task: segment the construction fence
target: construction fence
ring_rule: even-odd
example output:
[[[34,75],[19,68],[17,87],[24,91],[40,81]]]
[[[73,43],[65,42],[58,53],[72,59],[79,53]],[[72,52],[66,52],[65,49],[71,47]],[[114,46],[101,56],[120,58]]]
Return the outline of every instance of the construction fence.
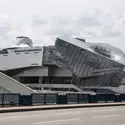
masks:
[[[29,95],[21,95],[17,93],[9,93],[7,94],[3,93],[5,94],[0,94],[0,105],[3,106],[10,106],[32,105],[48,105],[65,104],[77,104],[88,103],[92,103],[109,102],[120,102],[125,101],[125,94],[97,94],[93,95],[89,94],[75,93],[57,94],[59,93],[37,93]]]

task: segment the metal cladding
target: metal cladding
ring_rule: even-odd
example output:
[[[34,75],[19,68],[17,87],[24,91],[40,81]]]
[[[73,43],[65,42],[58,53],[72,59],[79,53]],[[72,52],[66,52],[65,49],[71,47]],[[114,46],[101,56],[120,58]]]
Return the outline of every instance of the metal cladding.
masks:
[[[32,40],[28,37],[21,36],[16,38],[18,41],[17,46],[18,44],[18,46],[22,44],[30,46],[33,46],[33,44]]]
[[[75,75],[78,77],[83,77],[98,76],[107,74],[117,72],[120,70],[123,70],[125,65],[125,55],[121,50],[114,47],[108,44],[98,43],[87,43],[82,41],[78,39],[73,38],[68,36],[63,36],[61,37],[56,39],[55,44],[56,49],[61,55],[65,61],[65,62],[74,75]]]
[[[54,65],[59,66],[59,67],[68,69],[68,68],[65,61],[59,52],[57,52],[55,47],[53,46],[46,46],[48,47],[44,47],[43,58],[43,63],[42,61],[43,65]]]

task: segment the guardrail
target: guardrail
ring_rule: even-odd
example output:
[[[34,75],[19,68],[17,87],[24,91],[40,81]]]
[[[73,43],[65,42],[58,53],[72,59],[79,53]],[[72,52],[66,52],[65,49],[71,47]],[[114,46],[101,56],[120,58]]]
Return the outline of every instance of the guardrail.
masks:
[[[14,93],[3,93],[5,94],[0,94],[0,105],[2,106],[25,105],[45,105],[49,104],[53,105],[60,104],[76,104],[87,103],[91,103],[108,102],[121,102],[125,101],[125,94],[97,94],[93,95],[80,93],[67,93],[60,95],[62,94],[54,93],[36,93],[29,95],[22,95]]]

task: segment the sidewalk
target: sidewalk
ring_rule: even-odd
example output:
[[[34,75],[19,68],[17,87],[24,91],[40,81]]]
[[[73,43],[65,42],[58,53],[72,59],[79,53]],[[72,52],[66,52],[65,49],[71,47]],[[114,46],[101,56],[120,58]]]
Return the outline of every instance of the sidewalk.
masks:
[[[34,106],[23,106],[9,107],[1,107],[0,109],[0,113],[4,113],[15,112],[30,111],[46,110],[48,110],[61,109],[76,108],[86,108],[97,107],[101,107],[116,106],[125,106],[125,102],[122,102],[118,103],[91,103],[87,104],[89,103],[85,104],[75,104],[61,105],[48,105]]]

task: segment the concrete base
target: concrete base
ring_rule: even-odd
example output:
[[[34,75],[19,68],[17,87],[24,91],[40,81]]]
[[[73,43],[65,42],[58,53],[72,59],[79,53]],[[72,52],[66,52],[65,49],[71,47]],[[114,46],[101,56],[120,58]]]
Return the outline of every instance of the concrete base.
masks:
[[[36,106],[29,106],[21,107],[23,106],[17,107],[3,107],[0,109],[0,113],[4,113],[15,112],[32,111],[45,110],[49,110],[62,109],[77,108],[84,108],[99,107],[107,107],[111,106],[109,107],[114,106],[125,106],[125,102],[121,102],[119,103],[96,103],[92,104],[94,103],[84,104],[77,104],[63,105],[50,105]]]

